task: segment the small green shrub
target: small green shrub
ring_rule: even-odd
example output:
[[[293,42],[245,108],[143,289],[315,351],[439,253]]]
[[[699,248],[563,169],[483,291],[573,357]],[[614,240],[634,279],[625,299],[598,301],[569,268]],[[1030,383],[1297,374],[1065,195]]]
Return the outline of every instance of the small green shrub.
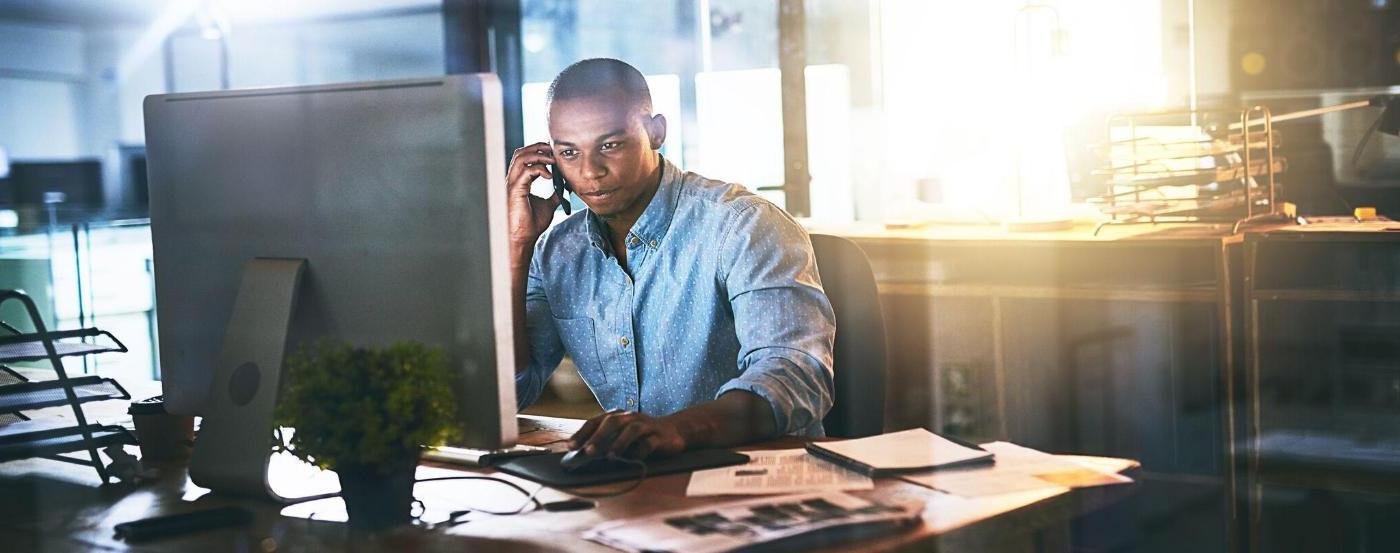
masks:
[[[424,446],[438,445],[455,436],[456,409],[452,374],[445,353],[416,342],[400,342],[383,349],[356,348],[339,342],[322,341],[287,358],[287,380],[276,410],[277,426],[296,428],[289,441],[277,443],[298,458],[328,470],[355,465],[388,468],[416,458]]]

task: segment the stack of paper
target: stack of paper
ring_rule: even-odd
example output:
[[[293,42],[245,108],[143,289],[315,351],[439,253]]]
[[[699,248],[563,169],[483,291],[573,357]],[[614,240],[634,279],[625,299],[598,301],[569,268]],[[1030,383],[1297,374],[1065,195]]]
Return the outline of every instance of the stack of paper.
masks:
[[[993,460],[993,454],[974,445],[957,442],[935,434],[922,427],[908,430],[864,438],[838,441],[808,443],[807,450],[817,456],[870,475],[885,475],[988,463]]]
[[[751,458],[747,464],[693,472],[686,491],[686,496],[741,495],[774,494],[827,491],[864,490],[873,489],[873,481],[869,476],[814,458],[803,449],[750,451],[743,452]]]
[[[1004,442],[992,442],[980,446],[995,455],[996,463],[992,466],[901,475],[904,480],[963,497],[977,497],[1051,488],[1074,488],[1129,483],[1133,480],[1121,475],[1101,471],[1069,459]]]

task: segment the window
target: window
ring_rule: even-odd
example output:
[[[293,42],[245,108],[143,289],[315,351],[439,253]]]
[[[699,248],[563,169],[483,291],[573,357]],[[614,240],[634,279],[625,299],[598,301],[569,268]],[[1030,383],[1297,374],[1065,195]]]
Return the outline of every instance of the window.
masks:
[[[41,22],[25,18],[42,5],[0,7],[0,148],[13,162],[102,160],[106,208],[86,211],[59,206],[59,225],[51,225],[44,210],[0,211],[0,247],[8,260],[0,270],[1,285],[33,290],[47,321],[54,327],[97,326],[113,332],[132,349],[128,354],[91,357],[81,369],[119,378],[148,378],[156,373],[150,230],[144,219],[144,127],[142,103],[147,94],[420,77],[443,75],[445,52],[441,2],[434,0],[378,0],[371,2],[276,3],[263,0],[203,2],[80,3],[48,12]]]
[[[440,11],[430,9],[408,13],[297,22],[274,22],[237,27],[227,36],[229,81],[232,88],[320,84],[442,75],[444,66],[443,29]],[[219,42],[189,31],[171,38],[171,48],[175,64],[175,91],[218,89],[219,85]]]
[[[882,126],[889,147],[883,150],[882,170],[889,218],[928,216],[935,205],[947,208],[941,215],[995,221],[1020,215],[1035,215],[1036,206],[1064,210],[1070,201],[1064,128],[1077,120],[1114,111],[1162,107],[1167,89],[1162,63],[1161,4],[1158,0],[1093,1],[1069,0],[1031,7],[1019,0],[991,0],[980,2],[885,1],[878,19],[882,97],[886,118]]]
[[[648,76],[657,112],[667,115],[669,129],[663,155],[683,168],[713,178],[740,183],[784,206],[784,133],[779,55],[779,2],[771,0],[683,0],[672,2],[637,0],[522,0],[521,38],[524,80],[522,98],[525,141],[547,140],[543,97],[547,85],[568,63],[591,57],[614,57],[628,62]],[[810,165],[813,215],[847,220],[853,216],[852,101],[869,102],[868,89],[852,92],[851,76],[869,77],[868,64],[858,69],[848,66],[851,43],[857,43],[856,52],[870,52],[860,41],[869,39],[865,29],[856,32],[832,31],[833,40],[820,40],[810,59],[822,62],[807,68],[807,119]],[[807,4],[821,9],[808,19],[809,28],[824,31],[839,28],[838,19],[866,13],[866,2],[827,0]]]

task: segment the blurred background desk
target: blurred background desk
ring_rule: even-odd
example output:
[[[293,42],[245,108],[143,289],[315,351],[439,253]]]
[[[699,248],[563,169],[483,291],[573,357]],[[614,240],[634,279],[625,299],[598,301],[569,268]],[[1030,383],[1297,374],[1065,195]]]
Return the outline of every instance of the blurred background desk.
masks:
[[[1285,228],[1247,235],[1244,242],[1244,325],[1247,330],[1247,397],[1252,423],[1240,450],[1248,452],[1251,532],[1263,550],[1393,551],[1400,547],[1400,534],[1394,522],[1400,519],[1400,353],[1400,231],[1400,223],[1345,223]]]
[[[1008,233],[996,227],[938,226],[892,230],[875,225],[810,228],[853,238],[872,257],[891,338],[886,428],[921,426],[979,440],[1004,439],[1052,452],[1076,451],[1142,460],[1140,492],[1119,508],[1085,518],[1075,528],[1074,544],[1089,550],[1127,548],[1142,551],[1171,551],[1188,542],[1200,550],[1388,550],[1400,544],[1393,522],[1400,514],[1400,491],[1393,486],[1400,446],[1394,431],[1400,412],[1400,222],[1354,222],[1348,218],[1319,224],[1258,227],[1233,236],[1223,227],[1178,224],[1108,227],[1095,237],[1090,226],[1045,233]]]
[[[1143,465],[1139,493],[1119,509],[1083,520],[1076,529],[1076,545],[1092,550],[1132,547],[1142,550],[1171,550],[1186,542],[1211,551],[1225,551],[1232,528],[1231,386],[1240,362],[1238,295],[1239,236],[1230,236],[1230,227],[1188,224],[1107,226],[1095,237],[1093,224],[1052,232],[1007,232],[997,226],[933,225],[904,229],[857,224],[845,226],[809,225],[809,231],[841,235],[856,241],[870,257],[879,284],[889,340],[886,429],[920,426],[977,441],[1005,440],[1052,452],[1072,452],[1139,459]]]

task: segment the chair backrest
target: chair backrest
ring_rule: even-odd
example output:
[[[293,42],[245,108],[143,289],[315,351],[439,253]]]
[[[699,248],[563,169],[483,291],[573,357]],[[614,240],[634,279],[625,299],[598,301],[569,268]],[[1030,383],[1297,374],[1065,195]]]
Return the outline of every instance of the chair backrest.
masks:
[[[811,239],[822,284],[832,305],[836,320],[834,356],[834,405],[823,421],[827,435],[835,437],[862,437],[883,433],[887,348],[884,321],[874,275],[868,258],[856,244],[844,238],[830,235],[812,234]]]

